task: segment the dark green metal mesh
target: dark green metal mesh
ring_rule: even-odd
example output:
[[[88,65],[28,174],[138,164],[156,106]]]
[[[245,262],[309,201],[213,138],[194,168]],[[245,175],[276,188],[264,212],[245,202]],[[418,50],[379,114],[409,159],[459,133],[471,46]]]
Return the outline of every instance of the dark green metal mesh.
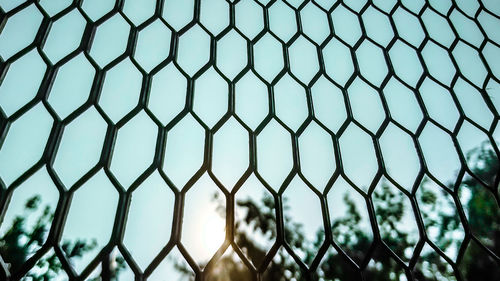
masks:
[[[21,187],[39,179],[38,172],[44,170],[57,190],[53,218],[45,217],[37,247],[9,248],[8,243],[27,243],[8,240],[9,220],[4,220],[2,242],[2,280],[30,279],[47,272],[73,280],[93,278],[126,280],[114,270],[100,270],[118,262],[138,280],[175,280],[168,276],[153,276],[166,261],[187,280],[428,280],[462,280],[500,278],[499,154],[500,64],[500,3],[496,1],[394,1],[356,0],[334,1],[214,1],[196,0],[184,10],[174,1],[157,0],[151,13],[141,19],[140,2],[118,0],[107,8],[105,2],[77,0],[50,6],[47,1],[0,1],[0,102],[2,109],[0,117],[1,215],[6,216],[16,193],[26,192]],[[97,177],[104,177],[116,191],[110,235],[90,262],[77,271],[72,263],[91,241],[65,243],[65,229],[72,219],[68,215],[83,189]],[[170,218],[150,213],[160,225],[165,222],[171,234],[145,267],[140,267],[125,241],[134,195],[154,173],[172,194]],[[199,263],[184,240],[187,223],[202,224],[185,209],[197,187],[211,181],[225,217],[225,240],[208,263]],[[229,158],[217,158],[220,150],[241,138],[217,142],[226,125],[243,135],[245,163],[231,187],[214,163]],[[58,161],[58,153],[79,153],[80,147],[64,140],[65,132],[76,132],[75,144],[90,131],[100,129],[100,137],[85,138],[85,143],[96,143],[100,153],[90,167],[79,166],[78,157]],[[310,218],[322,224],[315,245],[307,244],[302,228],[293,223],[297,213],[309,213],[309,209],[320,209],[320,217]],[[238,200],[238,193],[250,181],[267,193],[262,202]],[[57,95],[58,79],[79,89],[88,88],[88,94],[78,101]],[[290,211],[287,195],[300,197],[292,186],[305,187],[311,196],[303,199],[303,206]],[[252,232],[268,231],[273,245],[268,249],[254,246]],[[111,78],[124,85],[120,91],[138,91],[134,102],[106,84]],[[193,140],[203,138],[199,165],[192,168]],[[26,98],[15,92],[38,78],[39,82]],[[80,59],[87,67],[65,74],[65,66]],[[145,137],[136,146],[122,147],[120,138]],[[166,45],[161,53],[138,52],[146,45]],[[78,119],[89,113],[100,121],[86,126]],[[60,175],[65,168],[77,172],[69,180]],[[246,222],[235,217],[238,208],[246,210]],[[37,64],[20,65],[31,56],[39,57]],[[259,91],[264,91],[265,107],[259,106]],[[249,233],[240,229],[245,223],[254,227]],[[236,163],[224,163],[225,170],[240,166]],[[136,236],[136,245],[149,238]],[[75,77],[92,74],[86,81]],[[169,258],[175,250],[178,260]],[[44,111],[41,118],[33,112]],[[172,151],[183,146],[186,151]],[[43,75],[36,78],[37,68]]]

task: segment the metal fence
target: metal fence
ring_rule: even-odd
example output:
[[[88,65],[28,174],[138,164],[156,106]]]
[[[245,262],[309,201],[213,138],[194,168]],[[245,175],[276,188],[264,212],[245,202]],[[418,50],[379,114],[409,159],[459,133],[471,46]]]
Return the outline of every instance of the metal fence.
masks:
[[[96,279],[127,279],[117,274],[116,262],[138,280],[172,279],[168,276],[154,276],[164,262],[170,261],[182,278],[201,280],[415,280],[466,280],[479,273],[499,278],[500,258],[499,195],[500,25],[500,3],[496,1],[381,1],[373,0],[315,1],[201,0],[185,1],[73,1],[0,1],[0,200],[2,218],[1,267],[2,280],[48,278],[77,280]],[[170,219],[165,219],[169,235],[143,268],[124,242],[135,195],[154,173],[172,194]],[[225,220],[225,238],[206,261],[200,263],[186,241],[186,223],[201,224],[202,220],[185,211],[195,188],[212,183]],[[117,195],[108,201],[113,223],[105,243],[92,246],[86,241],[64,243],[70,210],[86,207],[74,214],[77,218],[92,210],[92,199],[77,205],[76,200],[90,184],[106,190],[98,176],[111,184]],[[37,197],[14,208],[15,193],[29,193],[23,186],[34,180],[34,186],[49,185],[37,175],[43,170],[57,197],[52,216],[40,217],[38,244],[25,245],[36,237],[35,231],[15,235],[14,214],[8,219],[9,210],[22,219],[23,209],[36,209]],[[308,209],[320,209],[321,232],[311,243],[294,221],[294,212],[310,213]],[[222,142],[218,141],[227,125],[243,135],[244,153],[235,155],[243,159],[243,167],[231,158],[218,157],[219,153],[241,139],[229,137]],[[238,193],[253,177],[268,195],[266,204],[238,199]],[[302,207],[287,211],[291,201],[285,198],[295,181],[306,187],[314,202],[304,196]],[[256,259],[252,232],[270,233],[272,246]],[[97,253],[77,270],[74,261],[91,249]],[[359,199],[349,201],[345,195],[333,192],[347,185],[346,193]],[[263,226],[258,215],[267,215],[274,226]],[[245,221],[237,218],[238,209],[244,210],[247,228],[240,230]],[[92,158],[87,145],[99,148],[99,156]],[[97,117],[100,122],[81,123],[86,115]],[[188,143],[198,137],[204,139],[201,147]],[[69,70],[76,61],[84,61],[85,67]],[[88,130],[101,130],[81,143]],[[78,99],[67,97],[80,91],[89,91]],[[168,259],[175,250],[182,263]],[[140,138],[138,143],[124,144],[127,138]],[[133,243],[148,242],[145,233]],[[258,206],[255,216],[250,217],[251,206]],[[416,225],[410,236],[406,225]],[[352,211],[334,209],[340,204]],[[98,226],[90,224],[79,227],[90,229]],[[136,98],[127,97],[126,93],[137,93]],[[72,131],[77,137],[64,139]]]

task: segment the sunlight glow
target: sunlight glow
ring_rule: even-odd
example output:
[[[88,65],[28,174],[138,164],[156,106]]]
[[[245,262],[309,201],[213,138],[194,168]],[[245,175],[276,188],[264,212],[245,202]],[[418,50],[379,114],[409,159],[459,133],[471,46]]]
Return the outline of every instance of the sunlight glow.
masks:
[[[202,256],[207,256],[210,258],[218,249],[224,241],[225,237],[225,222],[220,216],[211,214],[205,214],[205,216],[202,220],[200,224],[200,234],[202,238],[200,241],[201,242],[200,249]]]
[[[208,263],[212,257],[222,244],[225,238],[225,209],[225,204],[224,195],[220,191],[208,174],[204,174],[186,194],[185,202],[183,228],[181,241],[183,245],[196,262],[202,267]]]

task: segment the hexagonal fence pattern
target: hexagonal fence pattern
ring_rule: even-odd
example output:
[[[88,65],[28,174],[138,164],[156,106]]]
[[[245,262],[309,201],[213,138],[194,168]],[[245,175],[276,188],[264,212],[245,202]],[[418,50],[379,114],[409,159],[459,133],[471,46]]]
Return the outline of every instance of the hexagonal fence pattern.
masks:
[[[61,0],[0,0],[0,280],[369,280],[500,280],[500,1],[494,0]]]

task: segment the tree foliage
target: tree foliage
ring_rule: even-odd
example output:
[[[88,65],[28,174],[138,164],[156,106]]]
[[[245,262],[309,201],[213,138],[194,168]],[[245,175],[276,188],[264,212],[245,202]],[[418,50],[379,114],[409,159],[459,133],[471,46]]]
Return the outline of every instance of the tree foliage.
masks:
[[[383,204],[374,204],[378,232],[383,243],[376,243],[372,233],[367,233],[357,204],[347,192],[341,198],[346,208],[344,216],[335,218],[331,223],[332,236],[336,247],[328,250],[322,259],[315,275],[309,277],[316,280],[400,280],[405,276],[420,281],[443,280],[453,280],[458,273],[464,280],[476,280],[479,276],[486,281],[500,280],[500,266],[497,259],[500,254],[500,212],[497,187],[493,186],[500,169],[498,159],[494,151],[484,145],[468,154],[468,163],[473,163],[469,175],[465,175],[458,186],[435,185],[427,178],[422,181],[415,196],[427,237],[423,248],[418,250],[418,260],[411,273],[405,272],[401,265],[408,262],[414,253],[419,234],[402,227],[414,215],[409,206],[409,197],[387,182],[383,183],[372,192],[372,200]],[[306,276],[298,264],[284,248],[280,247],[274,258],[266,264],[267,249],[255,242],[258,235],[274,242],[277,237],[276,201],[271,195],[266,195],[258,202],[249,198],[236,201],[237,206],[245,210],[243,218],[235,221],[234,242],[257,270],[263,271],[261,281],[304,280]],[[24,214],[14,218],[11,225],[0,240],[0,254],[8,265],[11,272],[16,272],[45,242],[54,213],[47,205],[31,227],[26,221],[40,208],[41,197],[35,196],[26,201]],[[283,230],[284,239],[291,248],[304,250],[303,264],[308,265],[316,258],[317,251],[325,241],[325,232],[319,229],[313,246],[305,243],[303,225],[294,222],[289,210],[287,200],[283,199],[283,217],[288,222]],[[253,280],[249,269],[233,251],[223,255],[205,279],[209,281],[233,280],[248,281]],[[49,254],[39,260],[36,266],[46,270],[30,271],[26,277],[32,280],[51,280],[61,272],[62,266],[55,254]],[[81,256],[96,247],[96,241],[64,241],[61,247],[70,261]],[[103,270],[100,275],[90,280],[119,280],[119,274],[125,267],[125,261],[120,257],[114,260],[117,266],[111,270]],[[176,269],[188,279],[192,278],[191,271],[186,265],[178,261],[174,261]],[[111,260],[109,256],[101,264],[104,269],[109,269]],[[463,215],[459,213],[460,206],[464,211]],[[458,264],[454,268],[449,262]],[[214,197],[215,201],[222,199]],[[367,256],[368,248],[371,254]]]
[[[424,246],[419,255],[418,261],[411,273],[406,273],[398,261],[388,253],[389,249],[406,263],[411,258],[419,233],[411,233],[400,225],[407,223],[407,197],[401,192],[397,192],[386,182],[374,191],[372,196],[373,200],[386,203],[375,206],[378,228],[382,240],[386,246],[376,244],[367,264],[364,268],[359,269],[374,239],[362,229],[362,219],[357,206],[348,193],[344,194],[343,201],[347,209],[345,216],[335,219],[331,224],[334,241],[344,253],[328,250],[318,269],[318,274],[312,278],[318,280],[361,280],[361,274],[365,280],[400,280],[405,277],[420,281],[443,280],[454,280],[456,274],[460,274],[464,280],[476,280],[480,275],[483,280],[500,280],[500,265],[474,241],[462,246],[466,230],[458,213],[457,204],[463,204],[466,213],[467,221],[474,238],[478,240],[495,255],[500,256],[500,208],[494,196],[495,190],[487,187],[492,186],[499,171],[498,159],[494,151],[484,145],[468,154],[469,163],[475,163],[471,170],[474,176],[465,176],[461,186],[458,190],[452,186],[435,188],[426,180],[422,181],[416,196],[420,208],[429,211],[420,213],[424,222],[428,239],[425,244],[433,244],[442,255],[430,246]],[[265,196],[261,204],[250,199],[238,201],[237,205],[247,210],[244,218],[236,223],[235,229],[239,229],[238,225],[243,224],[251,227],[252,232],[236,231],[235,242],[258,269],[266,255],[266,250],[257,245],[254,238],[255,233],[268,234],[272,239],[276,239],[274,200],[271,196]],[[262,276],[262,280],[303,280],[303,275],[298,265],[289,255],[278,252],[278,258],[271,261]],[[215,271],[223,275],[211,280],[251,280],[247,269],[238,259],[225,257],[219,261]],[[316,255],[315,249],[303,247],[304,235],[300,224],[289,224],[284,230],[285,239],[290,246],[306,250],[307,256],[304,263],[308,264]],[[463,188],[468,188],[469,198],[465,200],[454,200],[452,194],[462,198]],[[318,230],[316,247],[323,243],[324,233]],[[462,247],[467,247],[463,256],[459,261],[454,260]],[[453,267],[445,259],[457,263],[460,273],[454,271]],[[285,200],[284,205],[284,216],[290,220]],[[217,268],[228,268],[222,272]]]
[[[25,262],[39,250],[45,243],[54,214],[49,205],[43,207],[43,212],[36,218],[36,222],[32,225],[28,223],[29,219],[36,215],[38,209],[42,208],[40,195],[36,195],[28,199],[25,204],[23,214],[15,217],[12,221],[11,225],[0,239],[0,254],[8,266],[8,270],[12,273],[18,272]],[[35,270],[30,270],[22,279],[35,281],[50,280],[55,279],[63,270],[62,265],[56,254],[51,251],[38,260],[35,266]],[[67,240],[62,243],[61,248],[70,262],[81,257],[86,253],[94,249],[97,245],[95,238],[89,241],[82,239],[77,239],[73,241]],[[118,271],[123,268],[125,262],[118,261]],[[117,275],[116,272],[111,275]]]

